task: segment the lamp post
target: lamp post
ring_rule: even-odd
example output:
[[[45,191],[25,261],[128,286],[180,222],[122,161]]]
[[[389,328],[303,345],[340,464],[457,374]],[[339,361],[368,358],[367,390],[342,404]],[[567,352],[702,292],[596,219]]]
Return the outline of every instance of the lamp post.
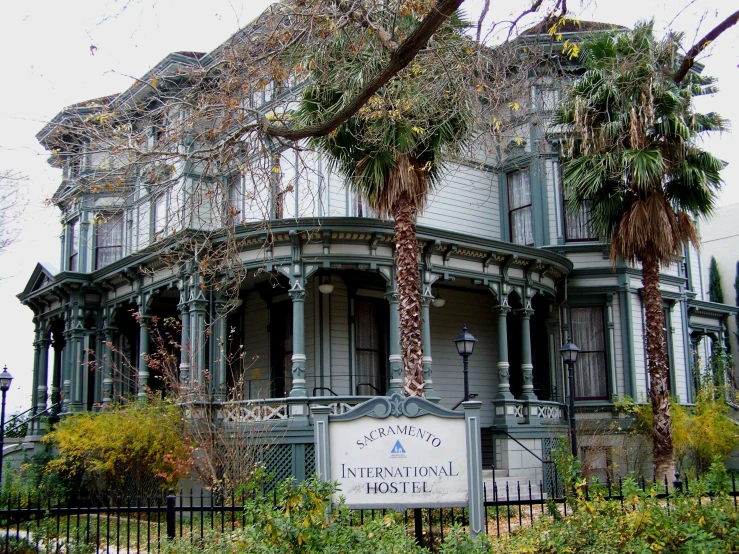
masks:
[[[569,407],[569,423],[571,450],[573,458],[578,456],[576,432],[575,411],[575,394],[574,371],[574,366],[581,348],[576,345],[568,338],[567,342],[560,350],[561,355],[564,362],[568,368]]]
[[[0,413],[0,486],[2,483],[3,458],[4,438],[5,431],[4,427],[5,423],[5,417],[6,395],[11,385],[13,377],[7,370],[7,366],[5,366],[2,373],[0,373],[0,390],[2,393],[2,405]]]
[[[464,325],[462,332],[454,340],[458,352],[463,358],[464,395],[464,402],[469,401],[468,367],[468,358],[473,352],[475,343],[477,342],[477,339],[467,331],[466,325]]]

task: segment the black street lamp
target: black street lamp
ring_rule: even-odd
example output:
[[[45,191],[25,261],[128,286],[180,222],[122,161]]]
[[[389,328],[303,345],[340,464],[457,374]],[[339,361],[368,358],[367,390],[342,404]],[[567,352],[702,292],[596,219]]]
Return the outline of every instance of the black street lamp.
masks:
[[[464,394],[464,402],[469,401],[468,366],[468,358],[472,355],[477,339],[467,331],[466,325],[463,325],[463,331],[454,340],[458,352],[463,358]]]
[[[2,484],[3,456],[5,428],[4,430],[5,421],[5,417],[6,395],[11,385],[13,377],[7,370],[7,366],[5,366],[2,373],[0,373],[0,390],[2,393],[2,405],[0,413],[0,487]]]
[[[578,455],[575,421],[575,394],[574,371],[574,366],[577,360],[578,355],[581,349],[568,338],[567,342],[560,350],[561,355],[564,362],[568,368],[569,407],[569,420],[570,434],[571,452],[573,457],[577,457]]]

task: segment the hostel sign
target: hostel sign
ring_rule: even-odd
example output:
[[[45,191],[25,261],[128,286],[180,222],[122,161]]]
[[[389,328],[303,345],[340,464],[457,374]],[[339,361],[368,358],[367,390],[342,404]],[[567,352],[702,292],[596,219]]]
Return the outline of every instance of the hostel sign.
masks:
[[[339,482],[337,498],[343,496],[348,507],[376,509],[387,508],[402,510],[409,508],[470,506],[471,531],[475,534],[482,531],[482,477],[479,417],[481,402],[464,402],[464,413],[451,411],[418,397],[404,398],[397,393],[390,397],[376,397],[343,414],[331,416],[329,407],[313,407],[317,473],[320,478]]]

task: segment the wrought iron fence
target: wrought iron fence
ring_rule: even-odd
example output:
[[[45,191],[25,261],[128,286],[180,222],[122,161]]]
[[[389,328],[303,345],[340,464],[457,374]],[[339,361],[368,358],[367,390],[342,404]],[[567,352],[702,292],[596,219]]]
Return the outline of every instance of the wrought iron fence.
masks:
[[[198,541],[212,530],[224,532],[233,530],[244,524],[243,507],[248,498],[244,495],[227,498],[215,498],[201,492],[197,494],[180,492],[175,495],[171,490],[169,494],[129,497],[128,505],[93,504],[69,498],[42,498],[38,496],[13,496],[0,511],[0,551],[29,553],[70,552],[74,545],[87,545],[91,551],[110,553],[141,553],[156,552],[165,539],[178,537]],[[499,536],[533,524],[540,518],[549,516],[551,510],[557,510],[564,518],[571,509],[573,496],[566,494],[562,483],[556,478],[553,489],[548,490],[544,483],[497,481],[484,483],[485,531],[492,536]],[[468,510],[460,508],[408,509],[402,516],[409,533],[414,534],[417,541],[433,552],[455,524],[468,525]],[[655,489],[655,496],[668,503],[675,493],[690,492],[690,482],[677,479],[671,483],[641,480],[638,485],[645,491]],[[607,480],[599,486],[599,493],[605,500],[624,503],[623,480]],[[357,524],[388,514],[386,510],[353,510],[351,521]],[[736,510],[739,496],[736,485],[736,479],[733,475],[730,494]],[[587,500],[591,495],[590,485],[585,484],[579,492]],[[277,508],[276,494],[272,486],[271,503]]]

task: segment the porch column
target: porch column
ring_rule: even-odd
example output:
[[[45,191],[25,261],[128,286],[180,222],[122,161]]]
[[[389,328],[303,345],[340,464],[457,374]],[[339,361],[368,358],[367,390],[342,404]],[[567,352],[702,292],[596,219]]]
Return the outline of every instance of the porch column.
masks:
[[[214,349],[216,358],[214,365],[215,369],[213,377],[214,385],[214,392],[216,399],[223,400],[227,399],[228,395],[227,387],[228,355],[228,349],[227,347],[228,339],[227,312],[225,299],[222,295],[215,303],[216,313],[216,320],[214,323],[214,331],[213,335],[216,340],[216,348]]]
[[[61,376],[62,380],[61,385],[61,409],[62,413],[68,413],[70,410],[71,396],[71,374],[74,358],[74,348],[75,344],[72,341],[72,335],[69,326],[69,322],[66,322],[64,333],[64,348],[60,350],[62,363],[61,368]]]
[[[148,396],[149,378],[149,351],[150,345],[149,326],[151,319],[149,315],[144,313],[144,308],[140,306],[140,311],[138,321],[140,327],[139,340],[138,380],[138,387],[137,400],[146,400]]]
[[[399,301],[396,290],[389,288],[385,295],[389,305],[389,359],[390,377],[389,386],[386,394],[389,396],[396,393],[402,394],[402,359],[400,347],[400,320],[398,310]]]
[[[427,400],[437,402],[441,399],[433,388],[432,371],[431,339],[430,324],[430,305],[434,298],[431,294],[430,290],[426,290],[422,298],[421,312],[422,318],[423,363],[424,394]]]
[[[190,379],[188,387],[190,391],[196,395],[198,399],[204,400],[208,393],[209,386],[206,371],[206,330],[207,300],[199,287],[194,287],[194,298],[190,301],[189,312],[190,316],[189,337],[190,352],[188,357],[191,364],[189,370]]]
[[[516,311],[519,315],[521,319],[521,367],[523,384],[522,389],[521,400],[533,401],[538,399],[534,392],[533,381],[533,370],[531,346],[530,319],[534,312],[529,306]]]
[[[38,396],[37,398],[38,380],[39,376],[38,371],[40,352],[40,334],[41,330],[40,325],[40,319],[35,315],[33,319],[34,325],[34,338],[33,342],[34,352],[34,356],[32,368],[32,386],[31,401],[32,417],[38,413]],[[36,420],[33,420],[27,429],[27,435],[33,435],[32,431]]]
[[[180,354],[179,376],[178,379],[181,394],[182,389],[187,389],[191,386],[190,363],[191,348],[190,339],[190,309],[187,300],[187,293],[184,283],[180,283],[181,290],[180,301],[178,307],[181,317],[181,331]]]
[[[52,344],[54,352],[54,364],[52,373],[51,394],[51,415],[55,417],[60,413],[61,409],[60,403],[61,399],[63,363],[63,350],[64,342],[63,333],[57,333],[55,338],[52,334]]]
[[[34,415],[38,415],[46,411],[47,403],[48,358],[50,341],[47,329],[44,322],[40,321],[37,324],[37,340],[34,345],[35,349],[34,384]],[[36,434],[33,432],[41,429],[40,420],[36,419],[29,430],[29,434]]]
[[[289,393],[289,397],[307,397],[306,384],[306,360],[304,344],[304,305],[306,293],[301,283],[297,279],[288,293],[292,301],[293,323],[293,343],[292,366],[292,387]]]
[[[103,331],[104,335],[103,354],[102,363],[103,361],[102,401],[103,405],[107,406],[111,404],[113,400],[113,394],[114,382],[113,378],[114,356],[114,334],[115,328],[111,326],[106,326]]]
[[[37,370],[36,408],[36,414],[42,413],[46,410],[48,394],[47,390],[48,374],[48,355],[51,342],[47,334],[43,334],[38,342],[38,347],[39,353]],[[34,427],[38,428],[38,421]]]
[[[75,411],[81,411],[84,405],[83,399],[85,375],[87,369],[85,362],[85,338],[86,334],[81,321],[76,323],[76,327],[72,332],[72,365],[70,373],[71,377],[72,399],[71,403]]]
[[[501,304],[492,308],[498,317],[498,342],[499,360],[497,364],[498,372],[498,391],[495,398],[499,400],[513,400],[514,397],[510,391],[510,377],[508,353],[507,320],[508,314],[511,310],[510,306]]]

